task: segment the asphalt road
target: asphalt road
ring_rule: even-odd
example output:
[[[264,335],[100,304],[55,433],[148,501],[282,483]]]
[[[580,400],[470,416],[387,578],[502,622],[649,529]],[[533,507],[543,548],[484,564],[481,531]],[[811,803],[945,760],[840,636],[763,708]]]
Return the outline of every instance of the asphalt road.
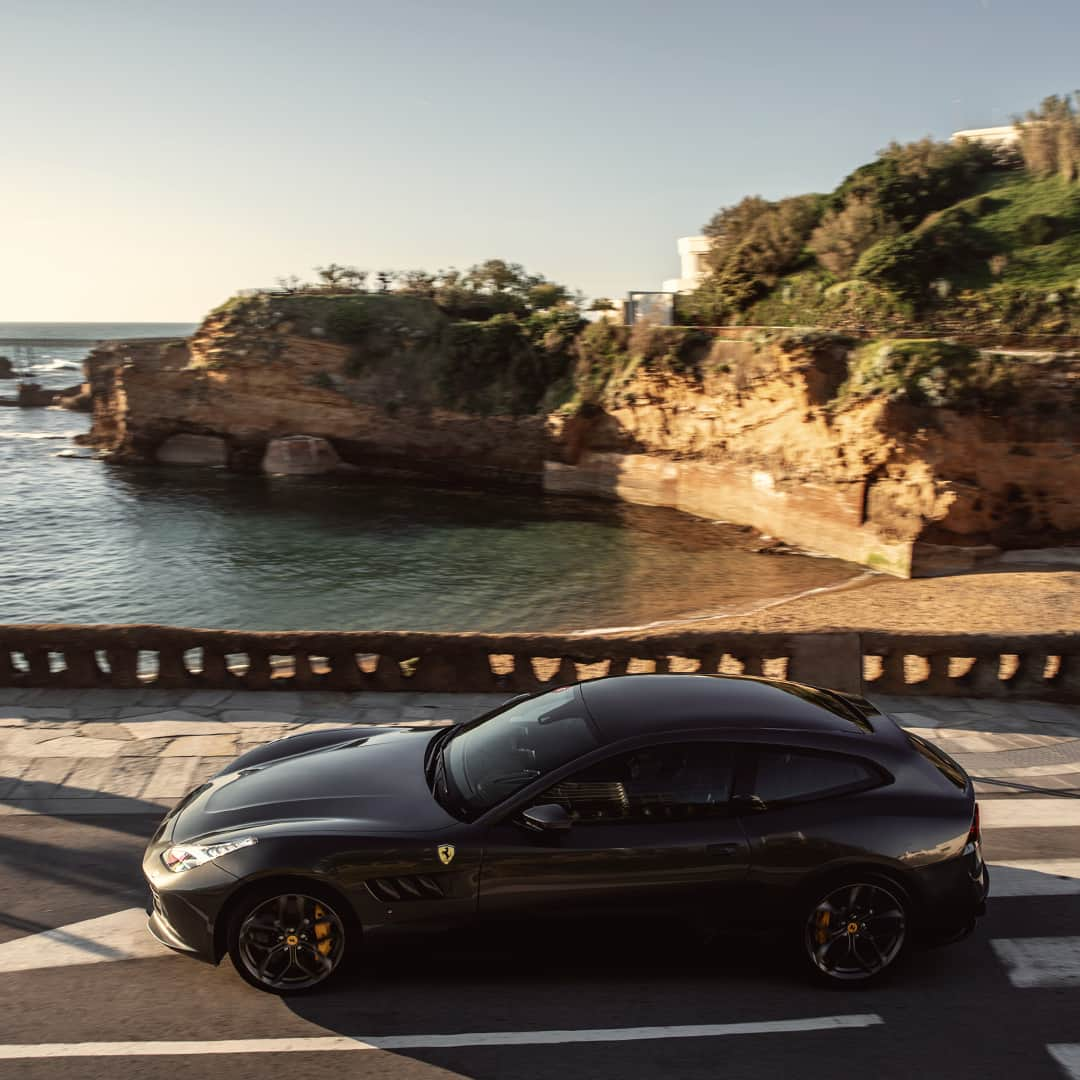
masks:
[[[251,990],[226,963],[215,969],[168,953],[141,958],[51,967],[15,971],[4,967],[5,946],[34,934],[140,906],[139,857],[156,821],[140,816],[64,820],[41,816],[0,817],[0,1080],[69,1080],[76,1078],[310,1078],[371,1077],[584,1078],[829,1078],[848,1076],[1059,1079],[1070,1074],[1049,1054],[1048,1045],[1080,1043],[1080,970],[1068,961],[1034,988],[1009,969],[992,940],[1038,938],[1062,940],[1063,956],[1080,956],[1080,895],[1030,895],[996,899],[974,936],[954,946],[915,953],[890,983],[870,990],[836,991],[814,987],[795,973],[775,947],[750,941],[703,946],[696,938],[634,925],[571,934],[523,932],[513,938],[464,934],[382,943],[336,985],[316,995],[279,999]],[[989,829],[986,848],[989,859],[1032,853],[1059,859],[1080,857],[1080,826]],[[188,1043],[180,1053],[5,1059],[5,1049],[17,1045],[165,1041]],[[865,1026],[732,1033],[642,1038],[626,1029],[762,1023],[852,1016]],[[302,1041],[289,1053],[263,1042],[234,1053],[220,1053],[222,1040],[301,1040],[339,1035],[357,1038],[403,1036],[395,1049],[334,1049]],[[498,1032],[564,1032],[549,1043],[496,1045]],[[470,1032],[470,1046],[424,1046],[423,1036]],[[582,1042],[595,1029],[618,1029],[621,1034]],[[1050,811],[1067,800],[1047,799]]]

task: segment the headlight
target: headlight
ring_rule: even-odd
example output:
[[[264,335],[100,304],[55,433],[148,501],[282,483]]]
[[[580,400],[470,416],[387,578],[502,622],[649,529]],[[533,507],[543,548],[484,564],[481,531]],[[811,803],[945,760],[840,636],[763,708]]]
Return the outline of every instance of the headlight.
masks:
[[[239,839],[208,844],[180,844],[172,846],[162,853],[161,859],[171,871],[179,873],[217,859],[233,851],[254,845],[257,841],[257,837],[246,837]]]

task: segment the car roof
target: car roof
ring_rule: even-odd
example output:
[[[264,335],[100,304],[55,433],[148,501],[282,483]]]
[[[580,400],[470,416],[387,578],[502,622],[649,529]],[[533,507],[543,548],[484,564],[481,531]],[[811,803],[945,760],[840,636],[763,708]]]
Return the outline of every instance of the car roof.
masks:
[[[837,733],[871,733],[874,729],[860,711],[842,697],[801,684],[748,677],[687,674],[644,674],[606,677],[579,683],[586,707],[605,743],[646,734],[697,728],[704,730],[743,729]]]

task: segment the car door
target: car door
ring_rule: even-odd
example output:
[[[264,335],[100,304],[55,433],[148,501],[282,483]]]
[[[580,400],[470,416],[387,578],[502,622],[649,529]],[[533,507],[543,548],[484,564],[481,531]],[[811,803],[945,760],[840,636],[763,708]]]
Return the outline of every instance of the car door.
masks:
[[[747,887],[748,908],[768,919],[784,908],[793,893],[810,874],[831,863],[865,857],[876,850],[875,834],[880,822],[868,809],[864,795],[890,779],[873,763],[855,755],[790,746],[769,745],[745,748],[744,791],[738,798],[749,843],[751,867]]]
[[[534,917],[653,911],[669,915],[704,911],[719,916],[735,898],[734,894],[748,872],[749,850],[746,835],[731,801],[738,764],[738,750],[722,742],[668,742],[656,743],[615,754],[561,779],[530,799],[526,805],[559,804],[569,813],[572,824],[566,831],[536,833],[524,828],[518,809],[488,829],[481,871],[478,910],[482,918],[527,914]]]

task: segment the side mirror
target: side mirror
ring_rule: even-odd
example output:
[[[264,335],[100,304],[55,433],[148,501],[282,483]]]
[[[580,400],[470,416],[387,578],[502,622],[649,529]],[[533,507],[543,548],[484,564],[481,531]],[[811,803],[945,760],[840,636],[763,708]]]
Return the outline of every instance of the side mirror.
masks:
[[[522,812],[521,819],[525,827],[535,832],[559,832],[569,830],[572,824],[572,819],[566,810],[559,804],[545,804],[531,807]]]
[[[756,794],[741,794],[732,797],[731,802],[738,812],[745,811],[758,812],[768,810],[768,804]]]

